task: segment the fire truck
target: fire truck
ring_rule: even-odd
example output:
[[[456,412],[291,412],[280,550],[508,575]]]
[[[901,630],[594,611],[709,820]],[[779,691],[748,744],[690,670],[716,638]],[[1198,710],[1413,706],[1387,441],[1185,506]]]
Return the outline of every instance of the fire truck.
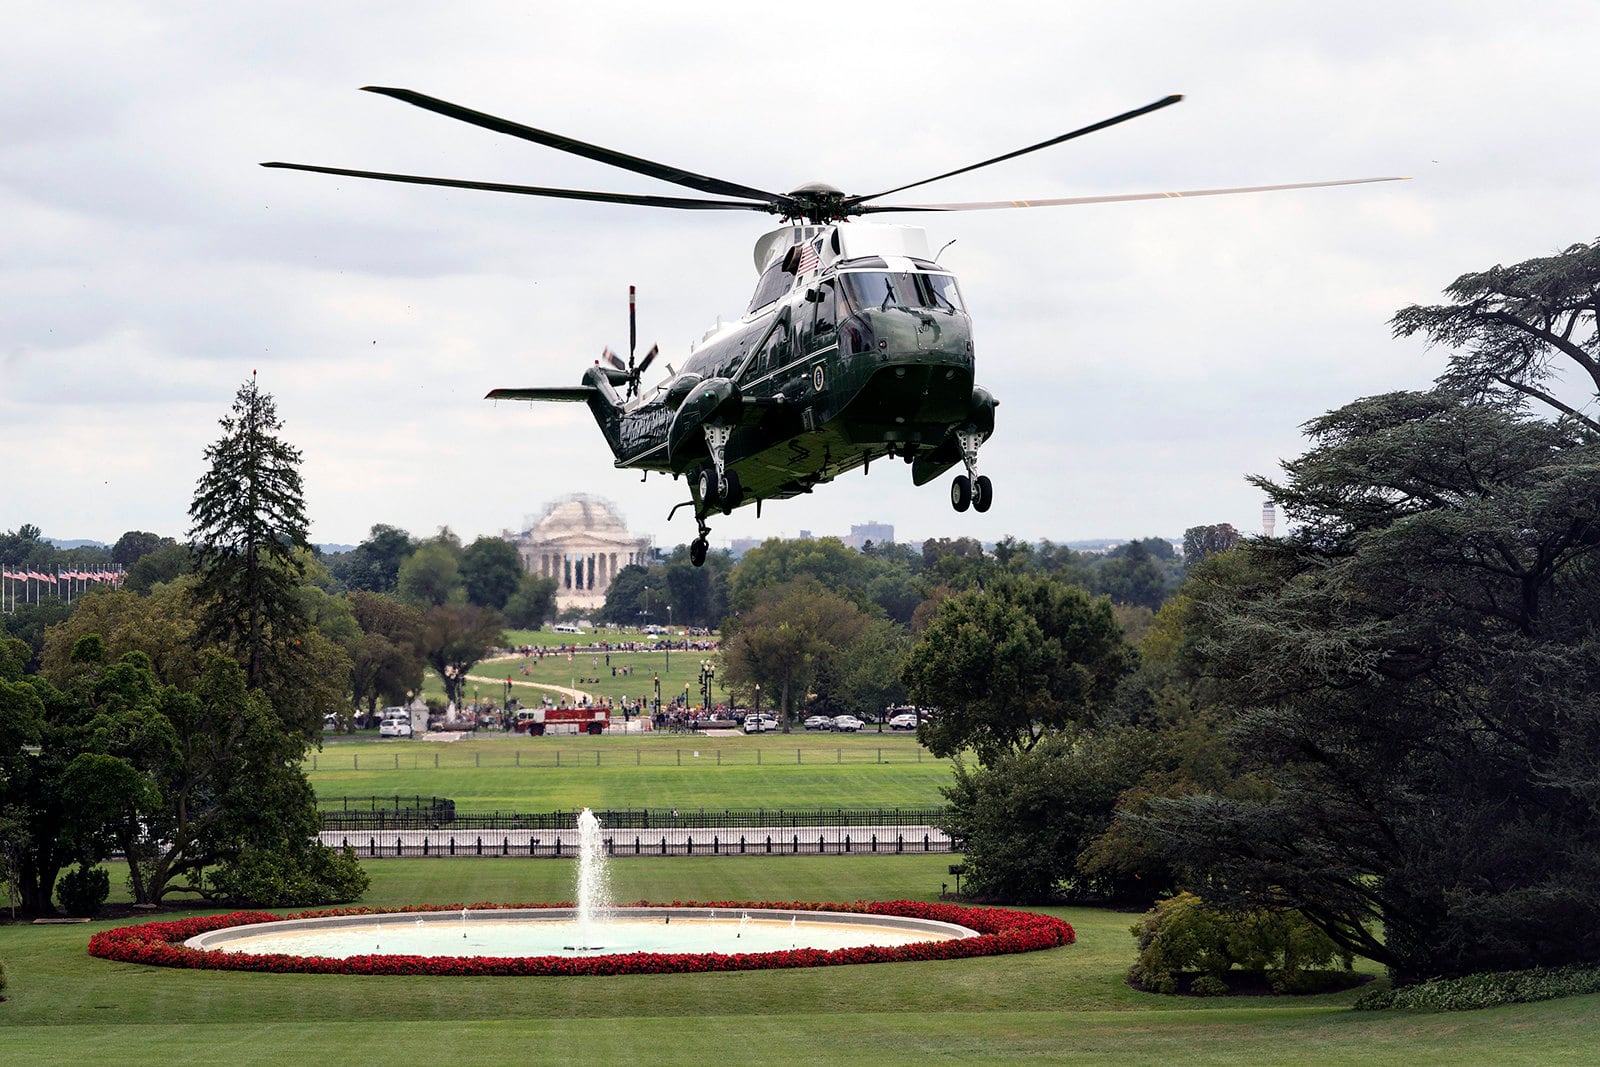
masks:
[[[535,707],[517,711],[513,724],[514,731],[536,736],[547,734],[572,733],[601,734],[609,724],[609,710],[602,707],[582,708],[560,707],[551,708]]]

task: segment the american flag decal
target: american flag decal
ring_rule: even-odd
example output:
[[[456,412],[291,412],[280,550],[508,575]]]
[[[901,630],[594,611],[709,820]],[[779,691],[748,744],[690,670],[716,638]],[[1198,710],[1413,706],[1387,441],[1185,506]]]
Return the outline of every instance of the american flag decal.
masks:
[[[809,241],[800,246],[797,270],[797,275],[803,275],[818,268],[819,258],[815,242]]]

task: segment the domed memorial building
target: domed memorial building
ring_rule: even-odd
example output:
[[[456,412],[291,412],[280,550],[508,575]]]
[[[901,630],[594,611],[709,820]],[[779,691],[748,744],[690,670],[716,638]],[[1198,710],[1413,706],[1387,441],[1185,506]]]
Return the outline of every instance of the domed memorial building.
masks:
[[[650,539],[629,533],[622,517],[609,502],[587,494],[572,494],[547,505],[542,514],[514,539],[526,572],[557,580],[556,602],[558,610],[596,610],[604,605],[608,588],[621,568],[633,563],[647,564],[651,547]]]

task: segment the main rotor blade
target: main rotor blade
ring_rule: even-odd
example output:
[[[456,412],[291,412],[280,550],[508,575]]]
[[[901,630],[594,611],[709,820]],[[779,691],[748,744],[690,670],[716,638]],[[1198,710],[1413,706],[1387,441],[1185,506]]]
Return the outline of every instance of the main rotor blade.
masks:
[[[623,169],[656,178],[705,193],[759,200],[770,204],[785,205],[790,199],[786,196],[699,174],[601,147],[497,117],[403,88],[364,86],[363,90],[385,95],[448,117]]]
[[[1041,199],[913,205],[867,205],[858,209],[860,213],[959,211],[1060,206],[1162,199],[1173,199],[1327,187],[1382,182],[1411,180],[1409,176],[1393,176],[1244,187]]]
[[[485,399],[572,402],[586,402],[599,392],[593,386],[574,386],[568,387],[497,388],[486,394]]]
[[[565,199],[694,210],[746,210],[772,213],[775,209],[772,204],[729,200],[705,200],[665,196],[612,193],[539,187],[512,184],[409,175],[282,162],[263,162],[262,167],[289,169],[403,183],[491,191]]]
[[[848,197],[845,202],[847,208],[881,197],[965,173],[1014,158],[1110,127],[1174,104],[1184,99],[1181,94],[1172,94],[1150,104],[1069,132],[1048,140],[936,176],[869,195]]]

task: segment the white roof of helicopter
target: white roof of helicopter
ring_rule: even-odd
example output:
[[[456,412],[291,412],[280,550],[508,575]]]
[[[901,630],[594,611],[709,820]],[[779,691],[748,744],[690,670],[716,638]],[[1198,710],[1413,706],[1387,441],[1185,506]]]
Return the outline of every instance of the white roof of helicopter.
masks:
[[[821,241],[821,264],[825,265],[837,259],[849,259],[871,256],[931,259],[925,229],[913,226],[850,221],[822,226],[797,224],[783,226],[760,237],[753,248],[757,273],[764,273],[774,260],[796,245],[820,235],[833,234],[832,238]]]

